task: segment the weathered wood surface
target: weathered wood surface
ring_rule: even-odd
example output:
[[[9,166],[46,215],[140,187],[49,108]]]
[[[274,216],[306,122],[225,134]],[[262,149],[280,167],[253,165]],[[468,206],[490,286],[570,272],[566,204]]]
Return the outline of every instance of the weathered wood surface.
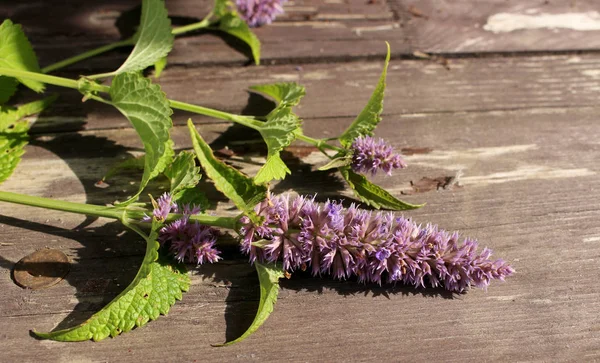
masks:
[[[408,169],[375,181],[412,203],[428,202],[424,208],[406,213],[421,223],[431,222],[476,238],[514,265],[518,273],[506,282],[493,284],[487,292],[475,290],[461,296],[403,287],[372,287],[297,274],[283,283],[280,298],[268,322],[246,342],[223,349],[209,346],[240,334],[252,319],[258,303],[257,280],[251,267],[232,249],[226,262],[200,268],[193,276],[191,291],[165,316],[131,333],[99,343],[68,344],[36,340],[28,335],[31,328],[45,331],[83,321],[113,298],[133,278],[144,251],[137,237],[112,222],[0,203],[0,362],[150,361],[600,361],[600,288],[597,279],[600,269],[600,153],[599,90],[600,58],[593,52],[582,54],[470,57],[450,60],[449,68],[429,60],[394,60],[390,66],[384,120],[377,131],[407,155]],[[399,1],[369,5],[360,1],[295,2],[288,5],[288,16],[259,32],[268,59],[286,64],[257,67],[230,67],[246,58],[210,34],[181,38],[160,83],[171,98],[235,112],[263,113],[271,103],[247,94],[248,85],[293,79],[306,85],[308,94],[297,111],[304,117],[306,134],[335,136],[341,132],[366,101],[381,69],[381,58],[365,59],[365,55],[382,55],[382,39],[390,39],[396,56],[419,50],[444,53],[536,51],[598,48],[597,31],[531,30],[497,34],[479,29],[492,14],[538,8],[547,13],[588,13],[594,2],[487,1],[489,8],[477,2]],[[109,180],[110,188],[102,189],[93,186],[112,164],[143,149],[124,118],[106,106],[91,102],[71,105],[81,97],[72,91],[60,91],[62,97],[52,110],[40,116],[23,160],[12,178],[1,185],[3,190],[88,203],[108,203],[134,192],[139,175],[128,174]],[[0,3],[0,13],[12,16],[31,32],[41,57],[49,62],[62,55],[119,38],[113,20],[136,2],[112,2],[97,5],[55,2]],[[337,175],[315,171],[325,160],[311,147],[297,143],[284,156],[294,174],[274,187],[275,192],[319,193],[318,198],[353,198]],[[25,255],[44,247],[59,248],[74,261],[66,280],[47,290],[31,291],[19,289],[10,279],[11,266]],[[218,149],[227,145],[236,152],[226,159],[251,175],[265,158],[261,144],[239,145],[256,137],[224,122],[203,117],[193,117],[200,132]],[[98,71],[118,64],[127,54],[116,52],[65,73],[74,76],[81,70]],[[173,133],[178,149],[191,146],[183,123],[190,114],[175,112]],[[398,29],[365,32],[359,37],[330,24],[377,26],[396,22]],[[51,10],[49,3],[80,15],[61,24],[40,18]],[[171,1],[170,9],[185,16],[201,16],[206,7],[189,12],[192,2]],[[217,210],[224,211],[229,205],[205,184]],[[466,47],[460,45],[479,36],[485,38]],[[302,53],[323,47],[324,53]],[[159,180],[152,188],[165,187]],[[31,97],[24,91],[19,100]],[[458,184],[447,181],[458,176]]]
[[[396,0],[382,1],[343,0],[337,1],[300,0],[287,2],[285,16],[279,18],[273,26],[256,30],[263,43],[263,63],[325,62],[380,57],[385,55],[384,41],[390,41],[394,57],[411,56],[417,51],[441,54],[450,57],[463,54],[484,53],[596,50],[600,47],[600,19],[596,0],[558,1],[534,0],[490,0],[480,1]],[[25,0],[15,4],[9,1],[0,4],[0,18],[9,17],[22,24],[29,35],[44,65],[117,40],[132,33],[138,14],[135,9],[139,2],[134,0],[88,2],[83,6],[76,2]],[[171,66],[233,64],[240,65],[248,62],[248,50],[234,41],[235,50],[228,45],[232,40],[213,34],[177,38],[175,49],[169,59]],[[211,1],[172,0],[167,3],[175,25],[181,25],[201,19],[208,11]],[[92,70],[112,70],[126,58],[128,50],[111,52],[70,68],[82,72]]]

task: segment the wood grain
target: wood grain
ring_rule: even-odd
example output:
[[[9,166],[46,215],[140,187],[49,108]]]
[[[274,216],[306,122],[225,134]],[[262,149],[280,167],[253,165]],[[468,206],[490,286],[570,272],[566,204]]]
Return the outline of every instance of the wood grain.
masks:
[[[410,189],[410,180],[454,174],[462,169],[461,187],[415,194],[405,197],[412,202],[428,201],[426,208],[409,213],[418,222],[432,221],[477,238],[515,266],[517,274],[506,282],[493,284],[488,292],[476,291],[451,298],[441,292],[399,287],[367,288],[353,282],[338,282],[298,275],[282,283],[283,290],[275,311],[263,328],[244,343],[221,350],[208,346],[242,330],[251,320],[257,297],[252,269],[234,251],[227,262],[201,268],[193,277],[192,289],[169,315],[137,331],[102,343],[63,344],[31,339],[27,329],[50,330],[66,318],[73,323],[86,318],[115,295],[132,278],[144,250],[132,234],[120,234],[122,228],[99,221],[84,230],[73,230],[85,217],[2,204],[2,242],[14,243],[0,247],[4,267],[0,287],[4,292],[0,320],[11,329],[2,333],[5,357],[26,360],[121,360],[128,357],[153,361],[206,359],[213,360],[299,360],[308,361],[381,360],[480,360],[483,351],[487,360],[567,360],[575,355],[585,360],[597,360],[599,293],[596,282],[600,254],[598,217],[600,197],[597,161],[600,151],[595,135],[600,132],[596,107],[560,111],[547,109],[399,116],[399,122],[382,122],[379,132],[392,140],[397,147],[428,150],[406,157],[411,167],[393,178],[376,180],[397,194]],[[87,131],[38,136],[13,178],[4,183],[3,189],[78,201],[110,202],[120,191],[113,192],[138,177],[130,174],[114,181],[110,188],[95,191],[92,182],[102,175],[102,169],[139,144],[131,129]],[[22,256],[45,246],[60,248],[76,262],[68,279],[54,288],[33,292],[20,289],[10,281],[7,268]],[[324,191],[323,198],[341,194],[329,188],[336,177],[309,171],[311,167],[300,164],[293,168],[293,177],[275,188],[279,193],[290,188],[299,192]],[[263,157],[258,151],[228,159],[248,173],[254,173]],[[78,145],[90,145],[93,138],[110,140],[101,153],[80,154]],[[213,142],[227,125],[200,125],[200,131]],[[369,352],[349,352],[347,347],[368,338]],[[330,132],[341,130],[350,119],[342,118],[327,121]],[[189,147],[183,126],[173,131],[179,147]],[[325,119],[306,121],[306,133],[318,132]],[[316,164],[324,160],[315,153],[308,153],[302,160]],[[45,141],[68,146],[65,150],[46,148]],[[220,203],[217,209],[226,210],[229,204]],[[273,349],[273,341],[286,342]],[[166,338],[170,349],[162,347]],[[41,164],[48,170],[39,173]]]
[[[587,14],[598,9],[594,1],[434,1],[288,0],[285,14],[274,25],[256,30],[263,43],[264,66],[239,67],[248,60],[245,50],[214,34],[197,34],[179,38],[159,83],[170,98],[233,112],[258,115],[266,113],[274,104],[246,91],[253,84],[296,80],[307,87],[307,95],[298,108],[307,135],[332,137],[340,134],[364,105],[380,74],[385,47],[382,40],[389,40],[393,49],[383,120],[376,132],[405,153],[409,167],[390,178],[379,177],[372,179],[409,203],[428,202],[424,208],[405,213],[419,223],[432,222],[476,239],[516,267],[516,275],[483,291],[474,290],[462,295],[400,286],[375,287],[298,273],[282,283],[280,298],[268,322],[245,342],[224,349],[209,346],[239,336],[250,323],[258,304],[257,277],[237,248],[225,248],[226,261],[194,270],[191,291],[166,315],[136,331],[98,343],[68,344],[32,339],[29,329],[45,331],[82,322],[116,296],[134,277],[145,249],[138,237],[112,221],[0,203],[0,362],[248,361],[600,361],[600,263],[600,152],[598,31],[540,28],[493,33],[483,27],[493,15]],[[107,204],[136,192],[139,175],[132,171],[107,180],[107,189],[94,186],[114,163],[144,151],[128,121],[110,107],[89,101],[81,104],[79,93],[49,87],[61,96],[55,105],[37,118],[27,151],[14,175],[1,185],[3,190],[79,202]],[[123,12],[133,15],[138,1],[69,2],[27,1],[0,4],[0,18],[9,17],[23,25],[44,64],[121,38],[116,22]],[[191,147],[184,122],[192,116],[198,129],[226,161],[252,176],[264,162],[265,150],[258,135],[218,120],[176,112],[172,134],[178,150]],[[315,171],[326,159],[312,147],[297,142],[282,155],[293,175],[273,186],[273,192],[317,193],[318,200],[343,197],[346,204],[355,200],[337,174]],[[10,269],[21,257],[44,247],[58,248],[71,258],[73,268],[65,280],[52,288],[36,291],[22,290],[11,281]],[[80,64],[62,74],[72,77],[116,68],[128,54],[124,49]],[[182,25],[206,14],[209,2],[168,0],[174,23]],[[217,213],[234,215],[231,205],[207,181],[202,186]],[[449,58],[407,60],[415,50]],[[165,189],[167,181],[158,179],[148,187],[155,196]],[[22,89],[15,101],[24,102],[36,96]]]

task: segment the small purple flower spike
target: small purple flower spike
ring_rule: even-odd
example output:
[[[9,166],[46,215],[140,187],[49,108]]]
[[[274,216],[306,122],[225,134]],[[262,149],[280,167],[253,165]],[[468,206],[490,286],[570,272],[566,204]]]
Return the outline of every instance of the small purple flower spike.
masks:
[[[346,210],[338,203],[329,201],[322,205],[307,197],[270,196],[255,208],[256,213],[266,219],[261,225],[255,225],[245,216],[241,221],[243,225],[240,231],[242,251],[249,255],[251,261],[282,262],[285,270],[305,269],[309,264],[314,275],[327,273],[340,280],[356,275],[359,281],[367,283],[400,282],[417,286],[441,286],[453,292],[462,292],[471,287],[487,288],[492,280],[503,280],[514,273],[514,269],[501,259],[491,260],[491,250],[486,248],[477,253],[477,241],[468,238],[460,243],[458,234],[445,232],[434,225],[420,226],[403,217],[396,217],[390,212],[372,212],[358,209],[353,205]]]
[[[160,229],[158,240],[162,246],[168,243],[170,250],[178,261],[201,264],[206,263],[214,263],[221,259],[220,252],[214,247],[219,233],[216,229],[209,226],[203,225],[196,221],[190,221],[190,216],[200,213],[201,209],[197,206],[188,204],[180,206],[173,202],[170,193],[164,193],[157,201],[153,201],[154,208],[153,217],[160,221],[164,221],[170,212],[182,213],[183,217],[172,222]]]
[[[236,5],[241,17],[243,18],[250,27],[258,27],[266,24],[270,24],[276,17],[276,16],[284,13],[282,5],[286,0],[236,0]]]
[[[355,139],[351,147],[353,154],[351,166],[352,170],[358,173],[366,173],[371,172],[372,175],[375,175],[379,169],[383,170],[387,175],[391,175],[392,170],[397,169],[405,168],[406,164],[399,154],[394,153],[394,148],[388,144],[382,138],[376,139],[370,136],[362,137]]]
[[[206,263],[213,263],[220,260],[219,252],[214,246],[218,236],[218,231],[211,227],[203,225],[197,222],[190,222],[188,214],[182,218],[175,221],[167,225],[160,230],[159,237],[159,242],[163,245],[166,243],[170,243],[169,249],[178,261],[201,264]]]

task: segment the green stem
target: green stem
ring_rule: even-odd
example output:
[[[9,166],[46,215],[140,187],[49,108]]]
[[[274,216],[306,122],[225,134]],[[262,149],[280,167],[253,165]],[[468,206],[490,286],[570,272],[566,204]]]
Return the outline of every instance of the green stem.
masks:
[[[251,116],[246,116],[229,113],[209,108],[191,104],[173,100],[169,100],[170,106],[175,109],[186,111],[237,123],[256,130],[261,127],[262,122]],[[33,72],[22,71],[9,68],[0,67],[0,74],[5,76],[35,80],[45,83],[75,89],[79,89],[81,85],[80,81]],[[326,140],[313,138],[297,132],[296,137],[297,139],[314,145],[321,150],[328,149],[340,152],[344,149],[328,144]],[[110,87],[98,84],[94,82],[88,82],[86,86],[92,91],[109,92]]]
[[[60,61],[56,63],[50,65],[40,70],[44,73],[49,73],[54,71],[68,66],[81,61],[117,48],[126,46],[130,46],[134,45],[133,38],[129,38],[124,40],[105,45],[80,54]]]
[[[42,73],[49,73],[76,63],[100,54],[104,53],[117,48],[128,46],[133,46],[135,45],[133,36],[130,38],[99,47],[72,57],[60,61],[50,65],[42,69]],[[210,27],[210,19],[212,16],[212,11],[206,18],[199,22],[180,27],[175,28],[171,31],[173,35],[180,35],[188,32]]]
[[[304,135],[305,134],[296,133],[296,137],[297,139],[313,145],[320,149],[320,150],[325,149],[336,150],[334,151],[342,152],[345,150],[341,148],[333,145],[328,144],[325,140],[321,139],[317,139]]]
[[[176,36],[182,34],[193,31],[201,29],[206,28],[210,25],[211,21],[210,20],[213,14],[211,11],[202,21],[184,26],[179,27],[175,28],[172,30],[172,34]]]
[[[123,212],[114,208],[110,207],[78,203],[57,200],[15,193],[0,191],[0,201],[13,203],[37,207],[62,211],[79,214],[116,219],[121,219]]]
[[[200,106],[177,101],[169,100],[171,107],[175,109],[192,112],[194,113],[216,118],[241,124],[248,127],[256,129],[260,125],[256,124],[260,121],[256,121],[253,117],[233,114],[221,111]]]
[[[0,75],[18,78],[30,79],[44,83],[78,90],[80,87],[80,81],[66,78],[42,74],[42,73],[23,71],[15,69],[3,67],[0,67]],[[89,90],[93,91],[108,92],[110,88],[93,82],[88,82]]]
[[[145,210],[125,210],[112,207],[70,202],[9,192],[0,191],[0,201],[68,212],[78,214],[116,219],[123,221],[140,221],[148,214],[152,212]],[[223,217],[207,215],[195,215],[188,217],[192,220],[197,221],[205,225],[235,230],[237,229],[238,218],[230,217]],[[171,213],[167,216],[166,223],[183,217],[183,215]]]

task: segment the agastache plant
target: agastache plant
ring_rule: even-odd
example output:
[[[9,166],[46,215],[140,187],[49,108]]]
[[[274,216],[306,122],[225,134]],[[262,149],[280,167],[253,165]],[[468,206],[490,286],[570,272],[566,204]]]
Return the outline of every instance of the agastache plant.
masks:
[[[124,201],[105,206],[75,203],[0,191],[0,201],[118,220],[146,241],[146,252],[138,274],[127,288],[104,308],[80,325],[47,333],[34,332],[38,337],[62,341],[100,340],[121,334],[165,314],[190,286],[189,276],[180,261],[198,265],[217,262],[223,258],[216,246],[232,242],[223,237],[222,229],[239,236],[236,242],[256,268],[261,286],[261,300],[255,320],[243,335],[227,344],[231,344],[247,338],[266,320],[277,299],[280,278],[299,269],[339,279],[354,279],[367,284],[397,283],[423,287],[442,287],[457,294],[473,287],[486,288],[492,280],[503,280],[515,271],[502,259],[492,260],[490,249],[479,250],[475,239],[460,239],[457,233],[448,233],[433,225],[418,225],[409,219],[389,212],[376,212],[360,209],[358,203],[346,208],[333,200],[322,204],[307,196],[273,196],[268,192],[270,183],[291,173],[279,154],[295,140],[312,144],[330,160],[318,169],[338,171],[363,204],[377,209],[406,210],[421,207],[400,200],[368,180],[364,174],[387,173],[407,165],[385,140],[372,138],[381,117],[386,76],[390,55],[389,47],[382,74],[366,106],[343,133],[335,139],[313,138],[303,133],[301,120],[293,110],[305,93],[304,88],[294,83],[283,83],[254,86],[252,90],[273,98],[278,105],[265,117],[239,115],[168,99],[159,86],[139,72],[164,60],[173,46],[173,36],[180,32],[201,28],[197,25],[173,31],[162,0],[143,0],[141,21],[131,54],[117,70],[107,73],[84,76],[77,80],[46,75],[48,68],[41,70],[30,44],[19,26],[6,19],[0,27],[0,102],[7,102],[19,83],[39,93],[48,84],[79,90],[87,100],[105,103],[114,107],[130,121],[144,145],[143,173],[137,192]],[[253,178],[217,159],[190,119],[188,125],[194,152],[183,151],[176,154],[170,134],[173,108],[233,122],[258,131],[268,148],[265,163]],[[12,174],[25,150],[29,125],[23,118],[40,112],[55,100],[51,97],[15,108],[3,106],[0,114],[0,183]],[[239,210],[236,217],[206,214],[199,202],[204,197],[198,187],[201,173]],[[250,14],[243,6],[218,0],[206,23],[218,18],[218,28],[243,34],[248,25],[238,16],[238,10]],[[163,174],[170,182],[169,192],[142,204],[140,198],[149,182]],[[281,3],[257,1],[265,7],[255,8],[275,16]],[[267,20],[261,15],[249,24]],[[96,81],[111,79],[109,86]],[[66,60],[61,67],[74,62]]]

